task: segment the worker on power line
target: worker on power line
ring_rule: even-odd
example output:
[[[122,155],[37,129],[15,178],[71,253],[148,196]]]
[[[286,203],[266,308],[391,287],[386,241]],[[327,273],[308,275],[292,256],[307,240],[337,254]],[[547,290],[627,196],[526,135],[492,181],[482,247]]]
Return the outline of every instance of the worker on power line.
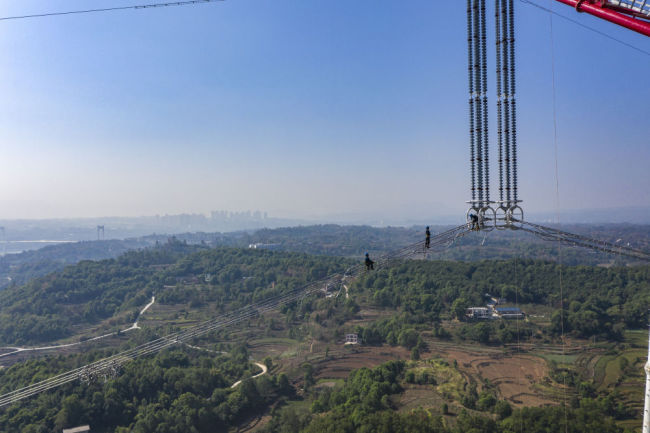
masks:
[[[431,235],[430,231],[429,226],[426,227],[425,236],[425,248],[429,249],[430,247],[430,239]]]
[[[369,253],[366,252],[365,255],[365,260],[366,270],[374,270],[374,261],[372,261],[369,257]]]
[[[474,230],[479,230],[478,216],[476,214],[470,213],[469,218],[470,216],[471,224],[471,229]]]

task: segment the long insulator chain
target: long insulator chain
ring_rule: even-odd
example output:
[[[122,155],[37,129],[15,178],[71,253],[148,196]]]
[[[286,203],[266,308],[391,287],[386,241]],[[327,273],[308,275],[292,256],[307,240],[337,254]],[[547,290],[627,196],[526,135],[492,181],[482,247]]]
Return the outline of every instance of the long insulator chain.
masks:
[[[506,199],[507,207],[510,207],[512,202],[511,195],[511,154],[510,113],[510,97],[509,92],[510,88],[509,81],[509,61],[507,5],[507,0],[500,0],[502,21],[501,19],[502,31],[501,47],[502,53],[502,72],[503,106],[504,128],[503,126],[505,155],[505,181]]]
[[[512,183],[514,204],[516,205],[518,201],[517,165],[517,134],[516,111],[516,98],[515,63],[515,43],[514,8],[514,0],[509,0],[509,12],[508,16],[509,26],[509,41],[510,71],[510,86],[511,114],[510,125],[511,129],[512,151]]]
[[[470,124],[469,128],[470,136],[470,154],[471,176],[471,199],[473,203],[476,199],[476,170],[475,147],[474,113],[474,101],[473,70],[473,29],[472,22],[473,18],[472,9],[472,0],[467,0],[467,30],[468,52],[468,67],[469,89],[469,118]]]
[[[499,196],[500,206],[502,206],[504,198],[503,175],[503,130],[502,125],[503,121],[502,116],[502,88],[501,84],[502,80],[501,73],[501,25],[500,2],[501,1],[497,0],[495,8],[496,62],[496,74],[497,112],[497,131],[498,153],[499,177]]]
[[[484,195],[485,201],[481,207],[489,206],[490,202],[490,188],[489,165],[489,145],[488,122],[488,99],[487,94],[488,84],[487,61],[486,13],[486,0],[480,0],[481,4],[480,7],[481,43],[481,63],[482,95],[483,117],[483,126],[482,130],[483,138],[483,154],[484,190]]]
[[[484,200],[483,153],[483,131],[482,129],[483,121],[481,101],[481,96],[483,91],[481,78],[481,61],[482,57],[481,53],[480,32],[480,4],[481,0],[474,0],[473,7],[473,35],[474,57],[474,76],[475,98],[474,102],[476,118],[475,117],[476,143],[477,177],[478,201],[482,207]]]

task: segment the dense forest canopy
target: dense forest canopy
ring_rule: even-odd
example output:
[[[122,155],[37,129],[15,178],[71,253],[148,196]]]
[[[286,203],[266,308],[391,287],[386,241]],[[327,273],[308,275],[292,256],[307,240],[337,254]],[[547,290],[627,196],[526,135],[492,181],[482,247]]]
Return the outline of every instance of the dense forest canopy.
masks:
[[[569,408],[553,407],[513,410],[508,403],[498,400],[490,390],[477,392],[475,386],[469,386],[463,401],[467,408],[457,414],[452,424],[442,418],[445,407],[435,411],[422,409],[396,413],[394,399],[408,383],[412,365],[403,361],[393,361],[373,369],[363,368],[353,372],[339,389],[319,388],[299,396],[284,373],[245,380],[236,388],[229,386],[237,378],[250,375],[251,369],[245,347],[233,348],[229,355],[214,356],[187,349],[171,350],[127,364],[119,377],[107,381],[89,384],[72,383],[0,412],[0,430],[27,433],[46,433],[89,422],[93,431],[103,433],[211,433],[217,431],[227,431],[252,414],[263,411],[275,402],[272,419],[260,432],[267,433],[373,433],[377,432],[480,433],[559,432],[624,433],[613,421],[619,414],[611,399],[584,397]],[[0,389],[3,393],[28,376],[49,374],[62,368],[80,365],[88,357],[53,357],[46,361],[34,361],[12,367],[0,373]],[[296,409],[295,405],[281,406],[277,402],[313,400],[311,409]]]
[[[259,410],[282,395],[291,396],[294,392],[285,375],[261,377],[255,381],[246,380],[236,389],[230,387],[237,379],[249,377],[255,366],[250,365],[245,347],[240,346],[233,349],[230,354],[218,356],[194,350],[176,350],[166,351],[149,358],[137,360],[126,365],[118,377],[106,383],[99,381],[86,385],[78,382],[66,385],[50,393],[44,393],[0,413],[0,432],[43,433],[57,431],[73,426],[89,423],[96,432],[143,433],[148,432],[174,433],[223,431],[250,413]],[[4,393],[16,387],[26,377],[48,375],[61,369],[75,367],[88,361],[88,357],[57,357],[44,361],[32,361],[0,371],[0,392]]]
[[[278,293],[301,286],[335,272],[339,272],[354,261],[335,257],[221,247],[213,249],[200,245],[188,245],[179,241],[171,241],[159,247],[126,253],[117,258],[95,262],[84,261],[53,274],[33,280],[25,285],[10,287],[0,292],[0,341],[7,345],[52,341],[73,335],[73,325],[99,323],[115,316],[120,318],[113,326],[118,327],[133,320],[140,309],[154,293],[160,302],[169,304],[190,303],[195,306],[211,303],[220,311],[236,308]],[[462,319],[465,308],[484,305],[486,292],[506,299],[512,303],[547,305],[557,310],[564,305],[566,318],[565,331],[584,337],[599,335],[615,338],[626,328],[642,327],[645,323],[645,311],[650,299],[649,266],[624,267],[562,266],[551,262],[528,260],[462,262],[415,260],[363,275],[351,288],[362,302],[396,311],[395,320],[400,320],[400,313],[407,313],[408,321],[434,321],[457,318]],[[562,271],[564,302],[560,302],[559,275]],[[560,325],[555,317],[550,332],[558,334]]]
[[[432,389],[443,379],[422,369],[454,371],[458,378],[464,377],[452,363],[428,358],[431,340],[458,344],[469,342],[496,348],[517,341],[559,345],[564,337],[593,338],[614,343],[624,340],[626,330],[646,327],[646,309],[650,302],[650,266],[608,266],[570,265],[521,257],[504,260],[450,261],[418,258],[363,273],[339,296],[326,297],[324,292],[290,304],[235,331],[211,333],[196,344],[218,339],[224,347],[211,352],[183,346],[128,363],[117,377],[85,385],[75,382],[0,411],[0,431],[45,432],[90,422],[95,432],[169,433],[226,431],[263,412],[269,421],[259,431],[269,433],[306,432],[436,432],[443,433],[482,432],[555,431],[623,432],[617,423],[636,414],[564,366],[550,363],[548,382],[571,391],[566,410],[560,407],[516,409],[500,397],[493,386],[468,378],[450,399],[463,409],[452,414],[446,406],[405,411],[398,406],[399,396],[412,386]],[[323,250],[322,255],[198,244],[172,239],[154,247],[124,253],[118,257],[99,261],[82,261],[61,270],[0,291],[0,340],[4,346],[46,343],[65,338],[76,342],[78,329],[93,326],[117,330],[132,322],[153,294],[162,308],[182,308],[186,313],[200,310],[210,317],[298,288],[360,262],[358,258],[340,257]],[[266,360],[270,373],[246,381],[258,370],[251,362],[246,342],[251,333],[336,343],[348,331],[355,330],[368,347],[396,347],[410,354],[411,361],[392,361],[375,368],[360,368],[334,388],[319,386],[310,363],[285,369],[275,364],[283,359]],[[89,345],[86,354],[49,356],[0,368],[0,393],[4,393],[171,332],[170,328],[161,323],[121,338],[108,350]],[[465,314],[467,307],[484,305],[493,296],[529,311],[543,311],[550,316],[540,321],[470,321]],[[359,320],[368,310],[377,315],[376,321]],[[333,231],[332,240],[343,232],[325,225],[318,230]],[[290,239],[293,234],[280,231],[275,234]],[[233,382],[244,379],[238,387],[232,388]],[[312,227],[300,235],[309,237]]]
[[[466,307],[486,305],[486,294],[507,299],[508,303],[530,304],[548,306],[554,309],[550,332],[557,334],[561,332],[559,320],[561,305],[565,310],[565,332],[571,332],[583,337],[599,335],[615,338],[627,327],[634,328],[645,327],[647,319],[646,313],[650,300],[650,266],[613,268],[582,266],[562,266],[555,263],[530,260],[511,260],[505,261],[459,262],[427,261],[409,261],[395,267],[366,274],[353,285],[371,304],[406,311],[411,321],[423,316],[428,320],[451,319],[455,318],[463,320]],[[560,273],[564,301],[560,299]]]
[[[122,321],[115,326],[133,321],[139,310],[155,293],[161,303],[175,303],[192,302],[196,305],[214,301],[220,310],[240,307],[260,299],[298,287],[343,269],[348,260],[332,257],[315,257],[292,253],[278,253],[262,250],[223,248],[212,249],[199,245],[187,245],[179,241],[172,241],[157,248],[129,252],[117,258],[96,262],[84,261],[53,274],[33,280],[23,286],[10,287],[0,292],[0,341],[7,345],[49,341],[72,335],[73,326],[81,324],[96,324],[121,313]]]
[[[397,227],[343,226],[330,224],[270,229],[262,229],[251,232],[211,233],[186,233],[175,235],[175,238],[191,245],[245,247],[257,244],[262,248],[322,255],[357,257],[370,250],[375,255],[387,252],[397,247],[422,240],[423,227]],[[21,285],[33,278],[42,276],[83,260],[100,260],[117,257],[127,251],[151,247],[168,241],[168,235],[152,235],[122,240],[90,241],[49,246],[36,250],[0,257],[0,289],[12,285]],[[557,245],[536,238],[527,233],[508,231],[494,231],[486,237],[482,234],[473,234],[454,243],[453,247],[433,254],[431,258],[473,261],[489,259],[530,258],[541,260],[556,260],[559,253]],[[644,225],[616,224],[594,225],[580,225],[560,226],[564,230],[615,243],[622,242],[636,248],[650,250],[650,226]],[[628,259],[577,248],[562,248],[562,261],[566,264],[622,264],[631,263]],[[432,233],[448,230],[449,226],[432,226]]]

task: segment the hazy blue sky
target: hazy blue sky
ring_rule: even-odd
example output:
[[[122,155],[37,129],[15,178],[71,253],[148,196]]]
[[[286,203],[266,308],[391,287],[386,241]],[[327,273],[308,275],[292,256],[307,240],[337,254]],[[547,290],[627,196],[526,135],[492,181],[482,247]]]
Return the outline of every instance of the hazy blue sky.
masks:
[[[135,215],[208,211],[212,209],[264,209],[275,215],[303,217],[355,213],[424,218],[438,214],[463,214],[469,194],[465,2],[432,0],[228,0],[217,4],[0,22],[0,218]],[[648,138],[650,57],[555,17],[560,186],[562,209],[650,205],[650,144]],[[550,33],[548,14],[517,1],[518,91],[521,195],[529,211],[554,210],[555,200]],[[137,4],[148,0],[5,0],[0,3],[0,16],[82,8]],[[557,4],[555,10],[648,51],[649,39]],[[491,110],[494,115],[494,79],[490,81]],[[556,2],[535,0],[546,7]],[[495,69],[492,48],[490,69]]]

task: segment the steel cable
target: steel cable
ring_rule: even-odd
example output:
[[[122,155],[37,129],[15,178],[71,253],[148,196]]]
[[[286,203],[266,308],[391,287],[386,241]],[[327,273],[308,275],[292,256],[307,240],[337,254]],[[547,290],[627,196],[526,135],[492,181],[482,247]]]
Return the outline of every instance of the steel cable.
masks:
[[[570,245],[578,246],[606,253],[621,255],[645,261],[650,261],[650,253],[637,249],[587,237],[587,236],[580,235],[528,222],[520,222],[522,225],[521,229],[545,240],[552,241],[558,241]]]
[[[224,0],[187,0],[185,1],[180,1],[137,5],[129,6],[122,6],[103,8],[54,12],[15,16],[10,16],[0,17],[0,21],[49,17],[81,14],[118,11],[131,10],[136,10],[157,8],[194,5],[219,2],[226,1]]]

